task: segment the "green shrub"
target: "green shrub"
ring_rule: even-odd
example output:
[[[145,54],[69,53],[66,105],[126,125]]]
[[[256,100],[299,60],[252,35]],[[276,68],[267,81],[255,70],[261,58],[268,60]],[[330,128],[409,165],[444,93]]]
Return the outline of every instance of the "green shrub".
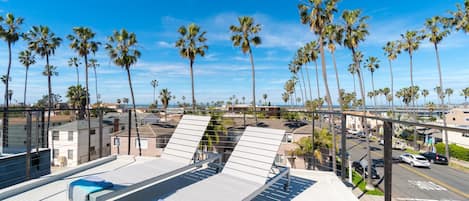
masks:
[[[455,144],[450,144],[449,147],[450,152],[450,156],[456,158],[460,160],[469,161],[469,149]],[[444,155],[445,153],[445,144],[443,143],[438,143],[434,145],[436,146],[437,153]]]

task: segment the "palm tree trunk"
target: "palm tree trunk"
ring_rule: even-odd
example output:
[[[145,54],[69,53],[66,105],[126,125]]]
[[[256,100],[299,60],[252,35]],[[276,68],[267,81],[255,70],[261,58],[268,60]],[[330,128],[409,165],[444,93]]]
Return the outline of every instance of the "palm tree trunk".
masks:
[[[153,89],[154,87],[153,94],[153,103],[154,103],[156,108],[157,108],[156,103],[155,105],[156,101],[156,88],[154,85]]]
[[[355,56],[356,55],[355,50],[356,49],[352,48],[352,54],[353,56],[356,69],[358,69],[356,73],[357,73],[360,89],[362,100],[362,106],[363,118],[362,116],[361,121],[363,132],[364,132],[366,137],[367,151],[367,155],[368,167],[371,167],[371,160],[370,141],[368,133],[368,131],[366,123],[366,105],[365,90],[362,76],[360,68],[360,64]],[[367,185],[368,183],[370,188],[371,187],[372,181],[371,177],[367,177]],[[367,174],[371,176],[371,168],[367,168]]]
[[[29,66],[26,66],[25,79],[24,94],[23,103],[26,108],[26,98],[27,88],[27,84],[28,76]]]
[[[91,119],[89,107],[89,98],[90,100],[89,94],[88,75],[88,65],[87,56],[85,53],[84,57],[85,65],[85,81],[86,87],[85,92],[86,90],[85,98],[86,106],[85,104],[87,120],[88,124],[88,161],[91,161],[91,154],[90,150],[91,144]]]
[[[252,89],[253,101],[253,105],[255,121],[255,122],[257,126],[257,115],[256,106],[255,89],[255,70],[253,56],[252,51],[249,47],[250,63],[251,61],[252,71]]]
[[[98,92],[98,82],[96,68],[95,66],[93,69],[94,70],[95,82],[96,99],[96,102],[99,106],[100,104],[99,105]]]
[[[52,107],[53,109],[52,102],[52,96],[51,77],[51,70],[49,66],[49,56],[50,55],[46,54],[46,63],[48,79],[48,112],[46,132],[48,134],[49,129],[50,125],[50,118]],[[52,136],[51,138],[51,147],[53,151],[54,149],[54,142]],[[45,137],[47,138],[42,140],[46,142],[47,143],[45,143],[48,148],[48,142],[47,144],[48,137]]]
[[[443,85],[441,68],[440,63],[438,48],[436,43],[434,43],[435,51],[437,60],[437,64],[439,76],[439,82],[441,90],[443,90]],[[445,155],[448,160],[450,160],[449,150],[448,133],[446,129],[445,129],[444,133],[445,141]],[[441,108],[443,108],[443,110],[445,110],[444,97],[439,95],[440,96]],[[443,126],[445,127],[447,126],[447,122],[445,116],[445,112],[442,113],[443,122]],[[466,96],[465,101],[467,98]]]
[[[311,84],[310,80],[309,71],[307,65],[308,64],[305,64],[305,68],[307,77],[309,92],[309,100],[312,101],[312,95]]]
[[[300,94],[302,98],[303,104],[305,107],[304,98],[303,90],[302,86],[301,81],[297,82],[299,83],[300,90]],[[304,82],[304,78],[303,73],[300,67],[300,73],[303,78],[303,85],[305,84]],[[305,94],[306,92],[306,88],[304,88],[305,90]]]
[[[413,64],[412,55],[412,51],[409,52],[410,60],[410,70],[411,88],[412,88],[411,92],[412,110],[414,121],[417,121],[416,113],[415,108],[415,100],[413,90],[414,90],[413,73]],[[417,133],[415,128],[413,129],[414,145],[414,149],[417,150],[418,150],[417,139]]]
[[[138,146],[139,150],[139,156],[141,156],[141,145],[139,131],[138,126],[138,122],[136,113],[136,108],[134,94],[131,79],[130,70],[130,66],[126,66],[126,69],[128,77],[129,87],[131,92],[132,104],[133,104],[135,127],[137,135]]]
[[[356,91],[356,87],[355,74],[352,74],[353,78],[353,79],[354,93],[357,94]]]
[[[9,82],[11,66],[11,44],[12,43],[8,42],[8,46],[9,56],[8,66],[5,83],[5,106],[6,110],[4,110],[3,115],[3,146],[8,146],[8,124],[9,118],[8,120],[9,101],[9,97],[8,93],[9,89]]]
[[[302,98],[303,106],[306,106],[305,101],[305,97],[307,100],[307,93],[306,84],[303,71],[302,67],[300,67],[300,73],[302,78],[304,91],[304,97],[303,95],[303,91],[302,94]],[[301,85],[300,83],[300,87],[301,89]]]
[[[321,61],[322,71],[322,75],[324,80],[324,84],[326,96],[328,107],[328,111],[332,113],[333,108],[332,107],[332,102],[330,93],[328,85],[327,74],[324,50],[322,37],[321,36],[319,40],[320,48]],[[329,116],[329,130],[332,134],[332,169],[335,175],[336,173],[336,156],[335,152],[336,144],[335,133],[335,129],[333,129],[333,116],[331,113]]]
[[[315,68],[316,72],[316,76],[317,92],[317,97],[318,99],[321,98],[319,84],[319,79],[318,66],[317,62],[315,62],[316,70]]]
[[[190,60],[190,72],[191,76],[192,92],[192,110],[195,111],[196,107],[195,95],[194,90],[194,84],[193,69],[193,65],[194,61],[192,60]]]
[[[340,85],[339,76],[337,68],[336,61],[334,53],[334,51],[331,51],[331,55],[333,60],[334,69],[336,77],[337,88],[339,99],[340,109],[342,112],[342,97],[340,93],[340,88],[341,90]]]

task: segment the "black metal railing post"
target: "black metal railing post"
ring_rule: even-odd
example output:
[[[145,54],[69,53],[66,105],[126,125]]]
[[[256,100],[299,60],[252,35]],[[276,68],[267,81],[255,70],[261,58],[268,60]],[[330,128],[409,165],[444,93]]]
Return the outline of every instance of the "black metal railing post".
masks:
[[[99,107],[97,111],[98,116],[99,126],[99,158],[102,158],[103,156],[102,150],[103,148],[103,113],[101,109]]]
[[[31,147],[32,149],[31,143],[31,139],[32,121],[32,115],[31,111],[27,111],[26,114],[26,136],[26,176],[26,180],[29,180],[30,178],[31,159]]]
[[[312,158],[312,162],[313,170],[315,170],[316,164],[316,159],[314,154],[315,148],[314,132],[315,130],[315,113],[314,111],[310,114],[312,114],[312,135],[311,133],[312,137],[312,147],[313,151]]]
[[[346,115],[342,113],[341,116],[341,177],[342,181],[345,181],[346,177],[346,158],[347,160],[346,153]]]
[[[41,115],[41,138],[42,148],[47,148],[49,147],[48,142],[48,137],[46,137],[47,134],[47,136],[49,135],[44,132],[46,132],[45,123],[45,109],[43,108],[42,107],[40,111]]]
[[[391,201],[392,189],[392,161],[393,163],[392,154],[392,132],[393,134],[392,126],[392,122],[388,121],[384,121],[384,187],[385,201]]]
[[[131,123],[132,125],[131,121],[132,111],[130,110],[128,110],[128,155],[132,154],[131,153]]]

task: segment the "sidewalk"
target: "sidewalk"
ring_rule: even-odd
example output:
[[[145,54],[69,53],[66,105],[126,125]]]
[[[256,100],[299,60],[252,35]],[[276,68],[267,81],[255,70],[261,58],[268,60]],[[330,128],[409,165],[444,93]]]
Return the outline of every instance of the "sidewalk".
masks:
[[[384,196],[369,195],[365,194],[358,188],[354,188],[352,191],[355,196],[361,201],[384,201]]]

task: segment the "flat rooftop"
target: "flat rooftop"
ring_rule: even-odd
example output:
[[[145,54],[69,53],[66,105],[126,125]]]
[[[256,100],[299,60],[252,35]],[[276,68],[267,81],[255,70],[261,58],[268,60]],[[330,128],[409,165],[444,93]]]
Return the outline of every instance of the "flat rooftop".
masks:
[[[81,165],[75,168],[69,169],[26,182],[0,190],[0,198],[9,201],[40,200],[47,201],[62,201],[67,200],[67,187],[70,182],[83,177],[114,170],[120,168],[137,164],[150,160],[154,160],[153,157],[111,156]],[[289,191],[284,191],[283,186],[286,180],[283,178],[257,196],[254,200],[293,200],[297,201],[304,200],[321,200],[348,201],[359,200],[353,195],[352,191],[343,184],[337,176],[330,172],[326,172],[306,170],[301,170],[291,169],[291,176]],[[216,174],[215,168],[207,167],[203,167],[190,170],[182,174],[151,186],[151,190],[145,190],[147,200],[156,200],[160,197],[164,197],[185,186],[189,185]],[[44,184],[25,191],[30,186],[40,182]],[[90,169],[82,170],[87,164]],[[7,193],[9,197],[5,199],[3,198]],[[65,173],[69,175],[64,177]]]

